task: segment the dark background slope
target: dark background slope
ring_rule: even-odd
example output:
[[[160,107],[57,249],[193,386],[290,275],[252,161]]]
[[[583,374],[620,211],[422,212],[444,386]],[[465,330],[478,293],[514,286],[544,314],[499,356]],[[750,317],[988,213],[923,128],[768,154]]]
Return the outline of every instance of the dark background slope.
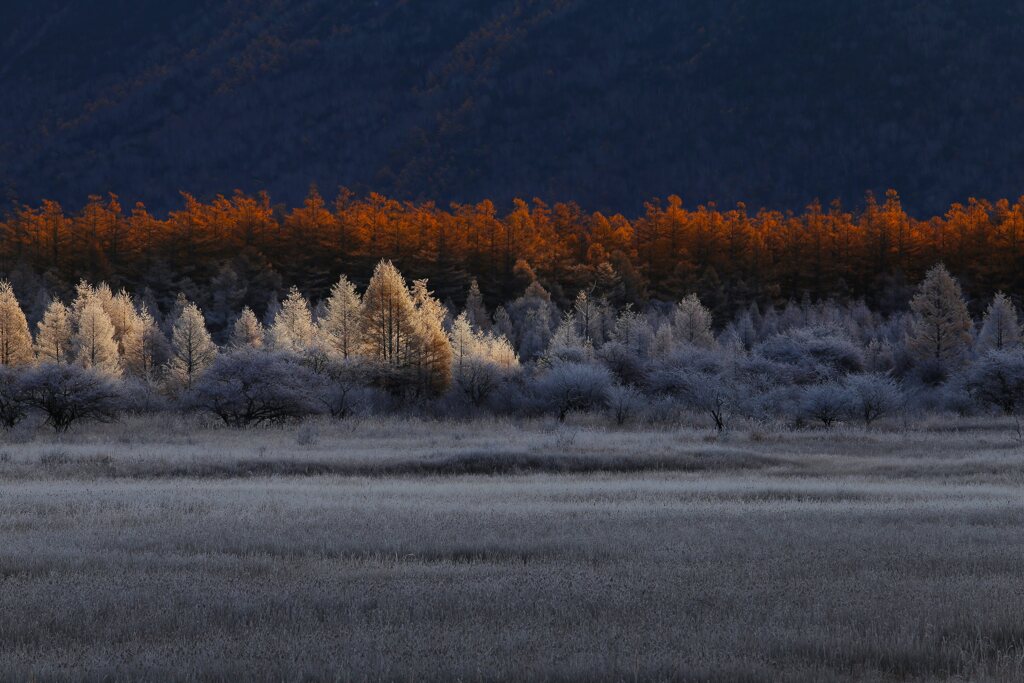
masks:
[[[817,196],[857,203],[866,189],[899,188],[912,211],[934,212],[971,195],[1015,197],[1024,192],[1024,13],[1021,2],[977,1],[649,0],[640,4],[611,0],[476,1],[244,0],[211,3],[198,0],[47,0],[0,5],[0,193],[26,202],[51,197],[75,208],[91,193],[114,191],[162,209],[178,204],[178,189],[207,197],[223,191],[269,189],[276,200],[298,202],[313,181],[329,194],[340,184],[415,199],[506,201],[515,195],[579,201],[589,208],[637,211],[648,197],[678,192],[689,205],[710,200],[798,208]]]

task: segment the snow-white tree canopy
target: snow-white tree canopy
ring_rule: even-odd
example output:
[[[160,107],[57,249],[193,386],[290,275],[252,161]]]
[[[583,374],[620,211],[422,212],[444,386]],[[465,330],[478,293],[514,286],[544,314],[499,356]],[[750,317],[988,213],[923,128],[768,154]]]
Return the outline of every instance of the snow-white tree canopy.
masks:
[[[362,302],[354,284],[343,275],[333,286],[325,305],[326,312],[320,324],[323,340],[329,352],[343,359],[347,359],[357,354],[360,349],[360,326]]]
[[[292,287],[282,304],[269,331],[269,335],[273,348],[280,351],[289,351],[300,353],[314,345],[316,334],[316,327],[307,301],[297,288]]]
[[[82,367],[113,376],[120,375],[118,346],[114,338],[115,329],[103,305],[104,298],[93,296],[85,300],[78,311],[73,342],[76,363]]]
[[[11,366],[18,366],[30,364],[33,360],[32,339],[27,320],[21,308],[10,283],[6,281],[0,281],[0,365]]]
[[[36,343],[36,351],[39,359],[44,362],[69,363],[72,357],[74,329],[71,312],[60,300],[55,298],[50,303],[46,309],[42,320],[37,324]]]

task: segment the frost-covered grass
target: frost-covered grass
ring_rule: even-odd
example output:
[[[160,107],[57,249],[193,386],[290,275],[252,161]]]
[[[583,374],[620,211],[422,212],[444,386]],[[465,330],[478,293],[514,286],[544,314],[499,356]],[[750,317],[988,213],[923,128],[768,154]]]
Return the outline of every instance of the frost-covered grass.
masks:
[[[0,443],[0,678],[369,679],[645,680],[1020,679],[1024,671],[1024,451],[1008,422],[937,420],[907,433],[895,427],[795,433],[748,427],[720,438],[705,431],[642,428],[614,431],[587,424],[365,420],[354,425],[325,421],[277,429],[233,431],[184,418],[139,419],[112,425],[85,425],[59,438],[48,432],[14,434]]]

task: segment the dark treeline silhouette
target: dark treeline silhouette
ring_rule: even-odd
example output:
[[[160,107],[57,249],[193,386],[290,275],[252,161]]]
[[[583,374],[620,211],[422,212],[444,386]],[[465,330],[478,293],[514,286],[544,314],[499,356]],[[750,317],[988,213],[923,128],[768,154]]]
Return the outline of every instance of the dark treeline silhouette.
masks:
[[[813,204],[800,213],[707,206],[687,208],[677,196],[649,202],[643,215],[630,217],[588,212],[575,204],[517,200],[503,211],[487,200],[471,205],[400,202],[375,193],[361,198],[344,189],[330,201],[313,188],[301,207],[275,205],[267,194],[219,196],[207,203],[185,193],[183,206],[163,216],[151,214],[141,202],[129,208],[115,195],[93,197],[79,212],[68,213],[56,202],[14,207],[0,218],[0,276],[9,278],[30,310],[36,297],[42,306],[52,294],[69,296],[78,280],[105,281],[169,310],[180,291],[207,309],[250,307],[260,315],[291,284],[315,301],[323,299],[341,272],[363,287],[377,262],[388,258],[411,278],[427,277],[439,299],[461,304],[471,278],[476,278],[488,304],[508,301],[537,279],[562,306],[587,289],[619,305],[645,306],[652,301],[675,301],[694,291],[721,323],[749,304],[773,305],[792,300],[862,300],[883,314],[904,308],[912,285],[935,263],[942,261],[961,282],[976,315],[997,290],[1017,298],[1024,289],[1024,202],[976,200],[954,205],[943,215],[921,220],[907,215],[895,190],[878,200],[869,194],[859,210]]]

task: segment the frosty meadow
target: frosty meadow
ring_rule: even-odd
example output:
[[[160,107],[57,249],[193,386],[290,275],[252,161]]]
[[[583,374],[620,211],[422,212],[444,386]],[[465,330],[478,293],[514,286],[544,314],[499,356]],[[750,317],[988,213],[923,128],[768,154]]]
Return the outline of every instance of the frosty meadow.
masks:
[[[353,680],[1018,680],[1024,673],[1020,569],[1024,562],[1024,446],[1008,418],[926,419],[909,432],[898,424],[836,427],[829,433],[747,426],[722,433],[673,425],[619,428],[574,414],[561,424],[556,418],[453,421],[395,417],[315,418],[302,423],[237,430],[200,416],[133,416],[112,424],[83,424],[62,435],[49,430],[9,432],[0,447],[0,679]]]

